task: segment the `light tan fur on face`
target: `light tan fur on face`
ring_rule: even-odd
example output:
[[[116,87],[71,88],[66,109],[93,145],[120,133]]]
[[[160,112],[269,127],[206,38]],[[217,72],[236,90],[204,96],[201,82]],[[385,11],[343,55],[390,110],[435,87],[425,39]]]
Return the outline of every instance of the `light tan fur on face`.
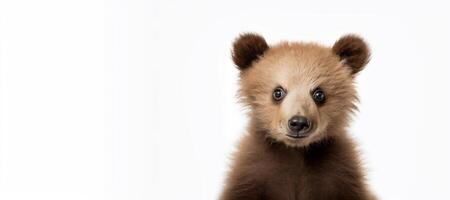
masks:
[[[308,145],[323,138],[334,134],[338,130],[333,130],[334,127],[346,127],[349,115],[356,108],[354,104],[357,100],[356,94],[353,84],[352,72],[330,48],[311,43],[289,43],[285,42],[269,48],[260,59],[253,63],[252,67],[241,72],[240,79],[241,85],[240,96],[242,101],[249,107],[254,121],[258,124],[258,128],[267,132],[266,136],[292,147],[300,147]],[[286,136],[288,120],[295,115],[300,115],[309,118],[313,123],[313,129],[307,138],[295,139]],[[319,86],[325,92],[326,98],[324,105],[316,105],[310,93]],[[283,100],[277,103],[272,98],[272,91],[280,85],[287,93]]]

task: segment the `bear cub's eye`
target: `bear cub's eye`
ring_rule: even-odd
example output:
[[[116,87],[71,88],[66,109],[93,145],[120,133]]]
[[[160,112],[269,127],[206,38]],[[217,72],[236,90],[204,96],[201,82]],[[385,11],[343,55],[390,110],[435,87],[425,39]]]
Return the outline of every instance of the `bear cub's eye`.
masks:
[[[321,88],[317,88],[312,92],[312,96],[314,100],[317,104],[322,104],[324,103],[326,98],[325,94]]]
[[[274,89],[272,96],[275,101],[279,101],[283,99],[286,94],[286,93],[283,88],[279,87],[278,87]]]

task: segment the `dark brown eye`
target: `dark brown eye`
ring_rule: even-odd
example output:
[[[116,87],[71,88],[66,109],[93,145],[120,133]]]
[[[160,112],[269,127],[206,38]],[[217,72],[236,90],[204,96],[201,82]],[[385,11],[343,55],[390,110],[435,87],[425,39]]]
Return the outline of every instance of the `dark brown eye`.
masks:
[[[284,88],[278,87],[274,89],[272,96],[275,101],[279,101],[283,99],[286,94],[286,92],[282,89]]]
[[[325,102],[326,98],[325,94],[322,89],[318,88],[317,88],[313,91],[312,96],[312,97],[317,104],[323,104]]]

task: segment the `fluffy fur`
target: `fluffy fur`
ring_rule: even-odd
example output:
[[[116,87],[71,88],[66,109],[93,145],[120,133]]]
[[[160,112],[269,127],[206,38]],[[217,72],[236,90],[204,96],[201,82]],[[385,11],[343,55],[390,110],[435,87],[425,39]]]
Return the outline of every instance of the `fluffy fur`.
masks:
[[[285,42],[269,47],[265,42],[264,38],[256,34],[244,34],[233,44],[233,60],[240,70],[240,87],[239,95],[242,101],[249,109],[250,122],[248,132],[241,140],[225,185],[221,200],[251,199],[266,200],[316,200],[327,199],[358,200],[375,199],[367,189],[355,146],[346,131],[351,113],[356,109],[357,96],[353,83],[354,74],[362,70],[369,59],[369,50],[363,40],[353,35],[344,36],[330,48],[313,43]],[[294,115],[306,116],[314,124],[310,134],[304,138],[293,138],[285,136],[288,130],[287,121]],[[323,105],[317,105],[311,97],[311,92],[319,87],[325,92],[328,98]],[[283,87],[287,94],[282,101],[275,103],[271,96],[275,87]]]
[[[332,48],[333,52],[340,57],[341,60],[345,60],[346,64],[352,69],[352,73],[355,74],[363,69],[364,67],[369,61],[370,54],[367,46],[363,39],[355,35],[348,35],[341,38],[336,42]]]
[[[248,67],[260,56],[269,48],[264,38],[260,36],[255,34],[246,33],[237,38],[233,45],[232,59],[238,68],[242,70]]]

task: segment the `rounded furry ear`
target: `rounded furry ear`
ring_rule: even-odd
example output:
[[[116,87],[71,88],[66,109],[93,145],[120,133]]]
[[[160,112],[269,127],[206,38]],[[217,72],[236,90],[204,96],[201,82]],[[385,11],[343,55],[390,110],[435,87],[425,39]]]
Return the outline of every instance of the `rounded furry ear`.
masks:
[[[246,69],[251,65],[253,61],[257,60],[269,47],[263,37],[257,34],[253,33],[246,33],[241,35],[233,42],[232,58],[234,62],[240,70]]]
[[[352,69],[352,74],[355,74],[362,70],[369,61],[370,59],[370,52],[368,47],[364,40],[360,37],[355,35],[346,35],[342,37],[333,45],[332,50],[335,54],[339,56],[342,61]]]

